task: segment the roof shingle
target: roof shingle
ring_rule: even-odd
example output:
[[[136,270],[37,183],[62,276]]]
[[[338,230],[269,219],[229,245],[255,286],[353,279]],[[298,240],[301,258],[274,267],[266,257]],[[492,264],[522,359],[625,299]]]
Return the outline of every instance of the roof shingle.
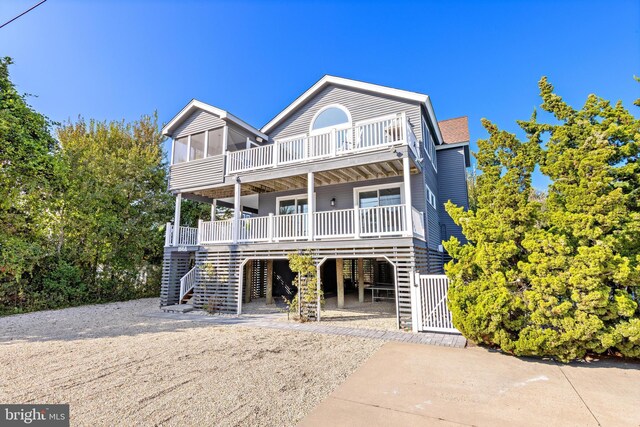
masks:
[[[470,137],[468,123],[468,117],[466,116],[444,120],[438,122],[443,139],[445,144],[452,144],[466,142],[470,142]]]

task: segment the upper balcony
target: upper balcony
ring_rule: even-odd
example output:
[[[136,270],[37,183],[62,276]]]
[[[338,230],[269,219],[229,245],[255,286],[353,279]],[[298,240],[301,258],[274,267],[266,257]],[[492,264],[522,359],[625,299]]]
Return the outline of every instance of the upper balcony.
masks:
[[[379,150],[398,145],[407,145],[413,153],[415,157],[419,157],[418,141],[408,121],[405,113],[399,113],[375,118],[357,123],[354,127],[337,128],[275,140],[272,144],[226,153],[226,176],[242,173],[267,170],[271,168],[280,168],[291,165],[301,165],[314,161],[342,157],[372,151]]]

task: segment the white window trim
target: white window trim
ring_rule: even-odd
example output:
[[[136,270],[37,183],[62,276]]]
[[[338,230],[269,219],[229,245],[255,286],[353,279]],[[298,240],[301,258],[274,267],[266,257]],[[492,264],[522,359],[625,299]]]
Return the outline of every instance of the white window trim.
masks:
[[[176,137],[172,138],[172,146],[171,161],[171,165],[174,165],[175,155],[176,140],[178,139],[187,138],[187,147],[186,160],[182,162],[176,164],[183,164],[189,162],[190,139],[190,135],[182,135],[184,136]]]
[[[300,199],[307,199],[308,194],[307,193],[304,193],[300,194],[285,196],[280,196],[276,197],[276,211],[275,215],[279,215],[281,201],[286,200],[296,200],[296,207],[297,205],[297,200]],[[315,192],[314,193],[314,206],[317,206],[317,196]]]
[[[424,116],[421,116],[422,132],[422,137],[424,149],[435,171],[437,172],[437,162],[436,155],[437,146],[435,145],[435,141],[432,136],[427,123]],[[426,136],[424,130],[427,130],[428,134]],[[432,146],[433,148],[433,152],[429,151]]]
[[[425,184],[425,185],[427,192],[427,198],[428,204],[432,206],[435,209],[437,209],[437,200],[435,194],[430,188],[429,186]]]
[[[226,151],[226,130],[227,126],[223,125],[207,129],[207,130],[195,132],[177,137],[173,137],[172,139],[171,160],[170,165],[174,165],[175,144],[175,140],[187,137],[187,160],[177,164],[192,162],[196,162],[204,160],[213,156],[208,156],[209,132],[215,130],[219,129],[223,129],[223,149],[222,153],[214,156],[223,155],[224,155]],[[201,133],[205,133],[204,157],[201,159],[190,159],[191,139],[192,135],[200,134]]]
[[[329,130],[334,129],[339,130],[351,128],[353,122],[351,114],[348,109],[344,106],[340,104],[330,104],[323,107],[316,112],[310,122],[309,129],[309,134],[314,135],[326,133]],[[338,125],[320,128],[314,130],[313,127],[315,121],[320,114],[331,108],[337,108],[343,111],[347,116],[349,122],[341,124]]]
[[[205,129],[205,131],[194,132],[194,133],[188,135],[188,151],[187,162],[196,162],[198,161],[207,159],[207,153],[208,135],[209,131]],[[200,133],[204,133],[205,138],[205,142],[203,156],[201,159],[190,159],[191,153],[190,148],[191,150],[191,141],[192,135],[202,134]]]
[[[401,204],[404,205],[405,203],[405,195],[403,189],[403,183],[390,183],[388,184],[383,184],[367,186],[358,187],[354,187],[353,192],[354,192],[353,197],[353,206],[359,208],[359,193],[367,191],[371,191],[376,190],[394,188],[399,188],[400,190]]]

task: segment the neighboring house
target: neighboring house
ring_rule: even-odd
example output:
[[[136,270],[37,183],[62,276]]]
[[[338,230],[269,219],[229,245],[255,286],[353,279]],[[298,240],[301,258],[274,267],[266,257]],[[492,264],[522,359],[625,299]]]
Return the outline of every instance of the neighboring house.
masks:
[[[358,294],[361,302],[366,287],[379,287],[395,300],[399,327],[410,327],[412,273],[442,273],[445,257],[441,242],[453,235],[463,240],[460,230],[442,208],[446,200],[467,207],[466,169],[469,165],[469,137],[467,117],[438,122],[428,95],[326,75],[259,130],[228,112],[194,99],[164,127],[163,134],[173,139],[169,190],[177,197],[174,225],[168,224],[164,259],[161,305],[179,304],[190,297],[196,309],[209,304],[222,312],[242,314],[243,302],[263,295],[270,304],[276,296],[292,297],[291,275],[286,259],[289,253],[309,250],[317,263],[325,294],[337,296],[338,306],[343,304],[345,290]],[[180,205],[183,198],[212,204],[212,213],[228,208],[227,218],[199,223],[197,228],[180,227]]]

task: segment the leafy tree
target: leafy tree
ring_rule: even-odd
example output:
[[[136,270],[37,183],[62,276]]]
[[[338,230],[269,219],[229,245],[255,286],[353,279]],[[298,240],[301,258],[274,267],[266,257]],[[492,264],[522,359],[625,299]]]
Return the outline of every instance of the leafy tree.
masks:
[[[456,326],[471,340],[500,347],[505,351],[520,355],[551,356],[564,361],[584,356],[588,352],[603,353],[611,350],[632,357],[640,357],[640,292],[640,162],[640,122],[618,103],[614,105],[591,94],[582,109],[576,111],[553,92],[553,88],[544,78],[539,83],[544,111],[551,113],[556,123],[538,123],[535,113],[529,121],[518,122],[528,136],[527,141],[521,141],[486,121],[482,121],[491,138],[479,142],[478,166],[483,172],[478,178],[478,206],[476,211],[465,211],[449,203],[447,209],[470,242],[463,245],[453,237],[445,246],[456,262],[447,265],[447,273],[451,279],[450,304]],[[536,165],[552,182],[543,205],[531,187],[531,175]]]
[[[6,57],[0,60],[0,278],[0,313],[5,304],[12,306],[21,305],[33,274],[52,251],[49,240],[51,203],[57,196],[59,181],[57,154],[59,146],[50,133],[52,123],[44,116],[38,113],[26,103],[26,95],[19,94],[9,78],[9,66],[13,61]]]
[[[173,211],[170,197],[166,192],[166,173],[157,118],[145,116],[135,123],[116,122],[107,123],[79,120],[75,123],[68,123],[58,129],[59,142],[51,136],[52,123],[29,106],[10,81],[8,70],[12,60],[5,58],[0,61],[0,314],[157,295],[159,284],[165,223]]]
[[[181,205],[181,219],[180,221],[182,226],[197,227],[198,220],[209,221],[211,216],[211,205],[209,204],[183,199]]]
[[[90,297],[101,301],[155,294],[159,284],[159,266],[161,262],[165,222],[172,212],[170,197],[166,192],[166,171],[162,159],[161,138],[156,117],[144,116],[135,123],[86,121],[80,118],[76,123],[67,123],[58,130],[58,137],[63,148],[62,157],[68,171],[66,188],[60,200],[58,230],[61,256],[81,269],[84,282],[90,287]]]

